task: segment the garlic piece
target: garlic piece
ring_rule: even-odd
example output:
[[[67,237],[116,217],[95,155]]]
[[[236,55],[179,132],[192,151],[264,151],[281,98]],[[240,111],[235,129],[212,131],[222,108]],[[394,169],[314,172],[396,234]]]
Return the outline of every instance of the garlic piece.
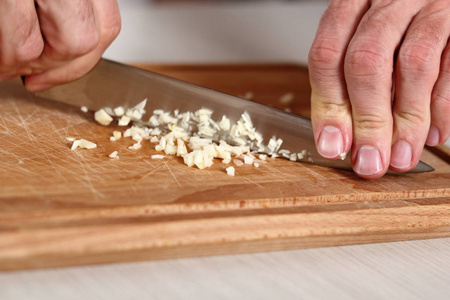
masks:
[[[125,113],[125,109],[121,106],[114,108],[114,111],[113,109],[114,114],[118,117],[122,117]]]
[[[75,140],[72,145],[71,150],[74,150],[79,147],[79,148],[92,149],[96,148],[98,146],[94,143],[84,139],[79,139],[81,140]]]
[[[119,159],[118,152],[119,151],[113,151],[110,155],[109,153],[109,157],[112,158]]]
[[[227,175],[231,176],[235,176],[235,168],[231,166],[227,168],[226,169]]]
[[[102,125],[107,126],[113,121],[113,118],[103,109],[101,109],[97,111],[94,116],[96,121]]]
[[[118,122],[118,125],[121,126],[127,126],[130,122],[131,121],[130,117],[123,115]]]

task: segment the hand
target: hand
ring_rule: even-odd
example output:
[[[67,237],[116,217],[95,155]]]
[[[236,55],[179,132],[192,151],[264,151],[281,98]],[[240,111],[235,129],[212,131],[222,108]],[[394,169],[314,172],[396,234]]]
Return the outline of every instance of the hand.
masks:
[[[310,80],[312,87],[312,119],[318,153],[327,158],[337,159],[341,153],[346,153],[352,148],[351,156],[354,170],[361,177],[371,179],[381,177],[389,168],[402,172],[410,170],[418,163],[424,144],[436,146],[445,142],[450,134],[450,47],[448,43],[450,32],[450,0],[332,0],[321,21],[309,57]]]
[[[41,91],[56,85],[66,83],[80,78],[92,69],[118,34],[121,26],[119,12],[116,0],[20,0],[0,0],[0,11],[2,15],[0,19],[0,80],[25,75],[25,86],[31,91]]]

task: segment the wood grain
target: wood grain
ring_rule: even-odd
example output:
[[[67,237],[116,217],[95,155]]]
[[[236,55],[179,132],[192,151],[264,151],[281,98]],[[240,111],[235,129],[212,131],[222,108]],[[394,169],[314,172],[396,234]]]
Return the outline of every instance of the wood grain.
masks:
[[[225,165],[218,163],[206,171],[186,167],[179,158],[174,157],[163,160],[151,160],[150,155],[157,153],[148,142],[139,150],[128,150],[133,141],[126,139],[112,142],[108,139],[117,126],[104,127],[95,123],[92,112],[84,114],[77,108],[34,97],[23,90],[18,80],[0,84],[0,101],[2,108],[0,115],[0,270],[7,270],[104,263],[153,259],[300,248],[450,236],[450,168],[448,156],[425,150],[422,159],[437,169],[432,173],[409,175],[389,175],[374,181],[362,180],[352,173],[278,159],[272,160],[258,168],[247,166],[237,168],[237,177],[226,176]],[[252,92],[255,100],[281,108],[286,108],[278,99],[287,92],[295,93],[294,101],[288,108],[307,117],[309,113],[309,86],[306,68],[285,65],[259,66],[218,66],[145,66],[162,73],[236,95]],[[66,137],[85,138],[99,144],[97,149],[72,151]],[[107,155],[115,150],[119,150],[120,160],[111,160]]]

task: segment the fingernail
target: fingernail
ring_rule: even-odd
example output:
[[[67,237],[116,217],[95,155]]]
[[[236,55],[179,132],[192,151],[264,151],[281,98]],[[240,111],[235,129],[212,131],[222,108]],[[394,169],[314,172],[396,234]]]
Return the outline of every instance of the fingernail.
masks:
[[[335,158],[344,152],[344,145],[343,136],[340,130],[334,126],[329,125],[324,127],[320,135],[318,143],[318,151],[320,155],[326,158]]]
[[[366,145],[359,148],[357,156],[355,166],[355,170],[358,174],[363,175],[374,175],[382,171],[383,167],[380,152],[375,147]]]
[[[409,143],[405,142],[406,141],[399,140],[393,145],[392,150],[390,165],[393,167],[400,169],[404,169],[410,167],[412,156],[412,149]]]
[[[431,124],[426,142],[426,144],[429,146],[435,146],[439,145],[440,135],[439,131],[433,124],[432,126]]]

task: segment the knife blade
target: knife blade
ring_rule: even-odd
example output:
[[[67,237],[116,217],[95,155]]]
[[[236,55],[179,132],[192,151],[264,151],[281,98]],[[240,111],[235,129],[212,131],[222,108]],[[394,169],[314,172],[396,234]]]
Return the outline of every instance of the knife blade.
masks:
[[[347,170],[352,170],[350,155],[343,160],[328,160],[319,155],[316,149],[311,122],[309,119],[280,110],[269,106],[233,96],[137,68],[108,60],[102,59],[92,71],[77,81],[55,87],[49,90],[39,93],[37,96],[77,106],[84,106],[94,111],[106,107],[114,108],[120,106],[131,108],[144,99],[148,99],[145,108],[147,113],[159,108],[165,111],[194,111],[204,107],[214,111],[213,118],[218,119],[225,114],[232,122],[236,122],[245,111],[249,114],[256,129],[263,137],[266,144],[273,135],[283,140],[282,148],[294,153],[308,151],[308,159],[302,161],[328,167]],[[433,171],[435,169],[420,161],[417,166],[408,173],[416,173]],[[149,117],[144,115],[143,120]]]

